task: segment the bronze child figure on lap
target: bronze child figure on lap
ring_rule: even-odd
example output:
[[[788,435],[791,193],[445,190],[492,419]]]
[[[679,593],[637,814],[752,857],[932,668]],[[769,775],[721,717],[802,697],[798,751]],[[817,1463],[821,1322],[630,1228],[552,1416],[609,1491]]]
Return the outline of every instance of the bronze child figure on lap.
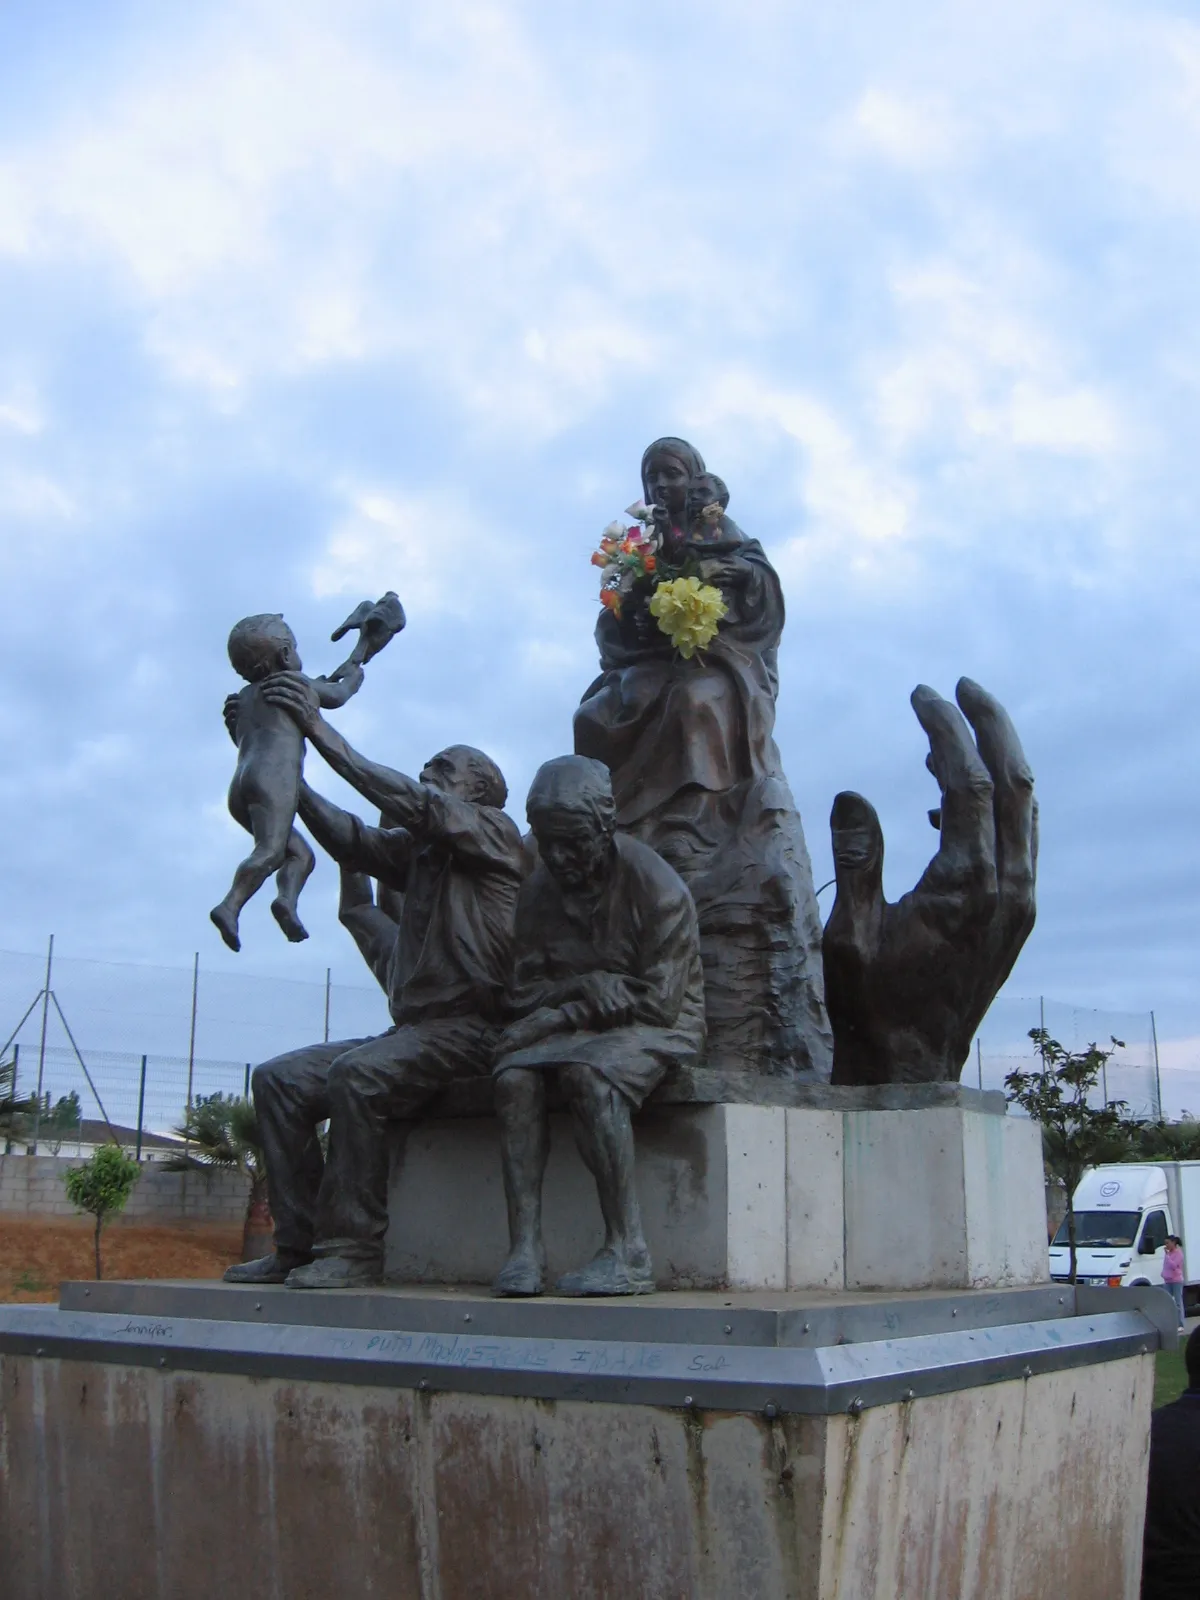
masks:
[[[298,896],[314,867],[314,853],[293,825],[302,777],[305,740],[294,719],[264,692],[268,683],[278,672],[301,673],[301,664],[294,635],[280,614],[261,614],[240,620],[231,631],[228,644],[230,662],[248,685],[225,703],[226,724],[239,752],[228,798],[229,813],[254,837],[254,850],[237,868],[228,895],[209,913],[224,941],[234,952],[240,949],[238,922],[242,907],[272,874],[277,874],[278,892],[271,911],[290,941],[299,942],[308,936],[297,914]],[[406,623],[397,595],[390,591],[378,603],[362,603],[333,635],[335,640],[354,627],[360,634],[351,656],[327,678],[309,679],[323,709],[342,706],[361,687],[364,666]]]

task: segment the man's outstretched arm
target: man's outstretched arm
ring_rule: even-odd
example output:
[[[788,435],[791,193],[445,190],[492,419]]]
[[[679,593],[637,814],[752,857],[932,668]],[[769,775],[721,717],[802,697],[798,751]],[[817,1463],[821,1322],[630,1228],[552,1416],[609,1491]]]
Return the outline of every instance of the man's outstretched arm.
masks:
[[[332,803],[302,782],[298,802],[298,815],[322,847],[345,871],[375,877],[392,889],[403,891],[406,886],[407,868],[411,845],[410,836],[402,829],[387,830],[368,826],[357,817]]]
[[[298,674],[281,674],[263,688],[265,699],[291,714],[310,743],[334,770],[366,798],[407,827],[419,827],[425,818],[427,798],[425,790],[419,782],[390,768],[371,762],[354,750],[344,738],[322,718],[316,695],[310,682]]]
[[[298,804],[298,815],[320,845],[335,861],[350,866],[349,858],[354,851],[357,843],[355,820],[352,815],[315,792],[305,781],[301,783]]]

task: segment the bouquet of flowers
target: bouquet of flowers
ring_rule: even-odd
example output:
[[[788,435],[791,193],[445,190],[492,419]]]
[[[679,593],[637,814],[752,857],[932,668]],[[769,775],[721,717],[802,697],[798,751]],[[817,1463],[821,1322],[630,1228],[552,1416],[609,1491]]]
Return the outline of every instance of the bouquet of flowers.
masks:
[[[602,569],[600,602],[618,618],[622,615],[622,600],[631,594],[637,584],[651,578],[658,571],[659,536],[654,528],[651,509],[639,502],[628,508],[626,514],[638,519],[632,527],[615,520],[604,529],[599,548],[591,557],[592,564]]]
[[[590,559],[602,572],[600,602],[619,619],[624,601],[640,591],[652,590],[647,609],[682,658],[690,660],[696,651],[705,648],[717,634],[720,619],[726,615],[727,607],[720,590],[688,572],[686,560],[682,567],[669,566],[661,560],[661,538],[655,526],[653,511],[641,501],[627,508],[626,515],[636,519],[632,527],[615,520],[604,529],[599,548]]]

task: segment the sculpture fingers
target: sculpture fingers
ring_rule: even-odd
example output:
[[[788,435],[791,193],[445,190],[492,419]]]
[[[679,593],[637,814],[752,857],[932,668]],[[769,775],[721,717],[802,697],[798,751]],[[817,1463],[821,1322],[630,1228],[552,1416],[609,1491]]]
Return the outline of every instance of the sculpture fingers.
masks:
[[[995,829],[993,814],[993,783],[960,710],[926,685],[919,685],[912,693],[911,704],[930,741],[928,764],[942,791],[939,850],[917,889],[946,886],[950,880],[968,880],[979,895],[995,897],[996,888]]]
[[[998,700],[974,681],[963,676],[956,687],[956,698],[973,727],[980,754],[993,779],[998,878],[1003,898],[1015,909],[1019,906],[1028,911],[1031,927],[1036,869],[1036,810],[1033,775],[1012,721]]]

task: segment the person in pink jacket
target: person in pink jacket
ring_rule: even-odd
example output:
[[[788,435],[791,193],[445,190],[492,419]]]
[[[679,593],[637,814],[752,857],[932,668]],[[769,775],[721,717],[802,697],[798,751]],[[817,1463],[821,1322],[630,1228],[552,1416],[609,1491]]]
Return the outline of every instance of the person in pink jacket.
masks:
[[[1170,1234],[1166,1239],[1162,1271],[1163,1283],[1174,1299],[1179,1317],[1180,1328],[1184,1328],[1185,1318],[1183,1285],[1184,1277],[1184,1257],[1181,1238]]]

